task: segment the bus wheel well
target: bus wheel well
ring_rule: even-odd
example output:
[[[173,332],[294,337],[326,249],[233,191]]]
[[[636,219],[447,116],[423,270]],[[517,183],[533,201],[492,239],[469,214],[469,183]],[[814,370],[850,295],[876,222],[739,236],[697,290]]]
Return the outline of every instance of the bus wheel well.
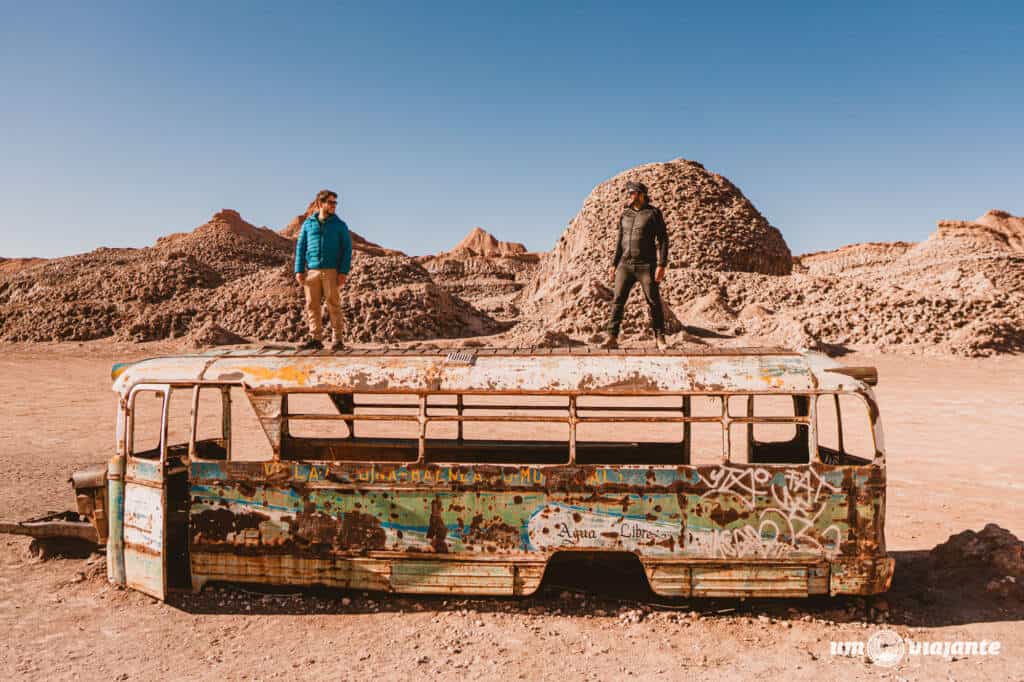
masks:
[[[646,599],[652,597],[652,592],[642,562],[636,554],[623,551],[557,551],[548,559],[541,586],[551,591],[574,590],[612,598],[629,599]]]

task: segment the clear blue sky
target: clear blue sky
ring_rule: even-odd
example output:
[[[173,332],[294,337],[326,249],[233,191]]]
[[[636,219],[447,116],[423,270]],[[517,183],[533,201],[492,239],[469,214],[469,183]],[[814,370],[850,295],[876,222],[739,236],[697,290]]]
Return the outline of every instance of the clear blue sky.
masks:
[[[449,248],[475,224],[535,249],[550,249],[594,185],[634,165],[684,156],[732,179],[783,234],[796,254],[866,240],[922,240],[940,218],[970,219],[994,207],[1024,215],[1024,6],[1023,2],[818,2],[683,3],[375,2],[316,4],[294,10],[289,3],[2,3],[0,9],[0,256],[58,256],[106,246],[142,246],[169,232],[192,229],[222,207],[236,208],[252,223],[280,228],[323,186],[341,191],[341,216],[370,240],[417,254]]]

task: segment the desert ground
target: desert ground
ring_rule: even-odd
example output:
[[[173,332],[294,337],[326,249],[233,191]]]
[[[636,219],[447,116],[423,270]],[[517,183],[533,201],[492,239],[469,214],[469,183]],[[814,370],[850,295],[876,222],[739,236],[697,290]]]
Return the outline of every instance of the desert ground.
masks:
[[[175,594],[166,604],[107,584],[102,557],[39,560],[31,556],[27,537],[0,537],[0,674],[5,679],[337,679],[450,677],[476,679],[677,679],[681,678],[900,679],[1024,679],[1024,601],[991,592],[966,565],[936,572],[928,551],[954,534],[993,523],[1023,536],[1024,357],[951,358],[853,353],[842,358],[848,365],[876,364],[889,467],[887,546],[898,562],[891,593],[876,599],[750,600],[668,600],[649,593],[643,579],[619,566],[567,566],[549,572],[537,596],[521,599],[460,599],[284,588],[257,591],[237,586],[211,586],[199,595]],[[0,353],[0,386],[7,397],[0,408],[0,518],[15,519],[74,506],[67,478],[75,468],[108,459],[112,449],[115,400],[108,380],[111,362],[168,352],[172,342],[120,343],[107,340],[87,343],[6,344]],[[881,668],[861,658],[830,656],[829,641],[864,640],[882,626],[918,640],[999,640],[1002,653],[993,657],[907,657],[895,668]]]

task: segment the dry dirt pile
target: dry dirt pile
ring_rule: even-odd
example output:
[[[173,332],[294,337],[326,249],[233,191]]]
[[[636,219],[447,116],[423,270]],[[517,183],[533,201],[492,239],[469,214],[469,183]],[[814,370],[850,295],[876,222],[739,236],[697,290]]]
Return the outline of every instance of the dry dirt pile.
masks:
[[[914,558],[901,567],[905,574],[899,578],[901,584],[909,587],[914,595],[926,601],[948,598],[948,590],[956,590],[959,594],[976,599],[992,599],[1024,602],[1024,543],[1008,530],[990,522],[979,532],[968,530],[952,536],[945,542],[932,549],[926,556]]]
[[[850,276],[856,274],[862,270],[887,265],[916,245],[910,242],[890,242],[888,243],[861,243],[845,246],[835,250],[806,254],[794,257],[793,273],[819,276],[838,275]]]
[[[933,352],[972,356],[1024,351],[1024,219],[994,209],[974,221],[943,221],[925,242],[864,243],[793,258],[783,238],[731,182],[693,161],[678,160],[633,168],[595,187],[550,254],[536,254],[475,227],[452,251],[414,258],[352,234],[355,253],[352,273],[342,295],[350,341],[375,343],[480,336],[511,330],[496,342],[519,346],[569,345],[590,342],[607,323],[613,288],[608,273],[627,181],[642,181],[649,186],[652,202],[664,211],[670,238],[669,268],[662,289],[670,343],[733,346],[775,345],[839,350],[851,346],[906,352]],[[107,249],[60,259],[0,259],[0,339],[8,341],[86,340],[112,336],[139,341],[190,336],[194,344],[241,337],[257,340],[296,341],[304,335],[301,292],[291,274],[294,241],[309,208],[279,233],[246,223],[236,211],[222,210],[193,232],[173,234],[144,249]],[[641,288],[634,288],[622,329],[626,345],[650,334]]]
[[[38,258],[6,258],[0,257],[0,274],[13,274],[28,267],[42,263],[46,259]]]
[[[346,339],[355,342],[384,342],[443,337],[474,336],[493,332],[498,328],[493,320],[436,284],[422,267],[406,256],[377,256],[356,251],[351,272],[341,296],[343,314],[348,324]],[[274,268],[234,281],[218,290],[204,305],[209,314],[226,328],[254,339],[291,340],[301,338],[305,331],[301,293],[290,269]]]
[[[0,338],[11,341],[84,340],[113,336],[139,341],[181,337],[190,334],[196,339],[235,338],[239,335],[254,339],[298,341],[305,334],[301,293],[290,272],[295,242],[266,228],[252,227],[236,211],[223,210],[193,232],[161,238],[154,247],[139,249],[99,249],[91,253],[51,260],[0,277]],[[400,252],[388,250],[355,236],[353,267],[342,301],[351,341],[385,342],[426,337],[455,337],[487,333],[497,328],[493,320],[439,287],[422,267]],[[218,325],[226,335],[210,332],[210,323]]]
[[[884,347],[901,345],[962,355],[983,355],[1024,350],[1024,221],[1001,211],[991,211],[975,222],[940,221],[937,231],[921,244],[904,243],[856,245],[825,254],[801,257],[798,262],[807,267],[808,275],[792,277],[802,297],[794,299],[794,291],[773,290],[759,302],[789,308],[788,300],[799,304],[795,313],[818,338],[829,343],[869,345]]]
[[[217,271],[227,281],[254,273],[264,268],[283,265],[291,258],[293,243],[268,227],[255,227],[244,220],[238,212],[230,209],[224,209],[214,214],[210,221],[187,233],[176,233],[159,239],[153,248],[155,254],[181,254],[189,256]]]
[[[631,169],[601,184],[592,191],[550,255],[546,255],[531,283],[525,289],[519,300],[528,322],[538,325],[550,325],[561,332],[589,334],[606,324],[611,282],[607,273],[616,244],[618,220],[623,207],[627,182],[640,181],[648,186],[652,203],[661,209],[667,222],[670,243],[669,268],[674,272],[691,269],[703,272],[736,271],[783,275],[792,271],[792,256],[780,232],[772,227],[735,185],[720,175],[709,172],[700,163],[679,159],[670,162],[650,164]],[[623,330],[628,335],[647,326],[642,296],[637,286],[628,305]],[[669,332],[680,328],[671,312],[666,310]],[[663,289],[668,295],[673,287],[671,281]]]
[[[9,341],[87,340],[117,335],[141,340],[183,335],[194,312],[181,315],[182,302],[201,297],[225,281],[217,271],[189,255],[159,253],[152,249],[117,249],[101,248],[89,253],[46,261],[11,275],[0,275],[0,338]]]
[[[523,244],[500,241],[480,227],[475,227],[457,246],[450,251],[434,255],[417,257],[417,261],[423,265],[437,283],[453,294],[500,320],[512,320],[518,317],[519,311],[514,302],[515,297],[533,277],[540,259],[539,254],[528,252]]]
[[[974,222],[942,221],[936,233],[920,244],[902,242],[857,244],[832,251],[791,258],[780,233],[768,223],[730,182],[692,162],[682,160],[632,169],[596,187],[518,300],[524,314],[518,332],[526,338],[548,330],[587,340],[607,323],[612,292],[608,271],[626,181],[641,180],[650,186],[652,202],[664,209],[670,237],[670,266],[662,289],[668,333],[686,330],[691,335],[674,338],[693,341],[693,334],[709,344],[735,346],[771,344],[798,347],[868,346],[884,350],[927,351],[973,356],[1024,350],[1024,220],[1002,211],[991,211]],[[623,332],[626,337],[649,334],[646,308],[638,286],[629,300]]]

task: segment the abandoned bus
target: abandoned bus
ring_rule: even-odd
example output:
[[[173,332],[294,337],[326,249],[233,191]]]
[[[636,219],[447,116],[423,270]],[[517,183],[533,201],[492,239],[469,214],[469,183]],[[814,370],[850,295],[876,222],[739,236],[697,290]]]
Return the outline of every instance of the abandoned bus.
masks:
[[[209,581],[324,586],[415,593],[529,595],[538,588],[549,560],[559,552],[618,552],[634,554],[658,595],[700,597],[871,594],[888,590],[894,565],[884,549],[885,459],[873,368],[846,367],[821,354],[769,349],[682,354],[582,349],[301,352],[290,350],[235,350],[148,360],[113,368],[118,397],[117,453],[107,467],[106,536],[109,579],[162,599],[174,588],[200,589]]]

